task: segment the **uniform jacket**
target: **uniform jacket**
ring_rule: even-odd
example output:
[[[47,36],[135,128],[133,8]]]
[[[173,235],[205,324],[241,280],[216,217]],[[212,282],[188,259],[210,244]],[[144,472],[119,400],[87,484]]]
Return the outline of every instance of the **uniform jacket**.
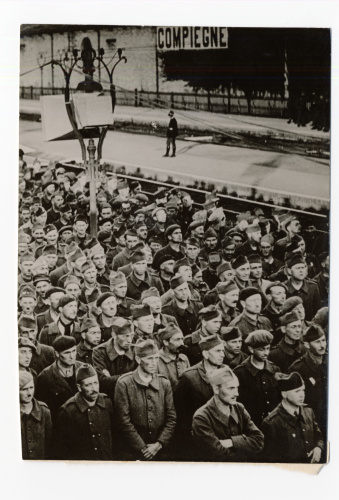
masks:
[[[35,342],[36,350],[32,352],[32,358],[30,363],[30,367],[39,375],[44,369],[52,364],[55,360],[55,352],[52,347],[41,344],[37,341]]]
[[[255,367],[251,362],[250,356],[240,365],[233,370],[239,381],[239,402],[241,402],[249,413],[254,423],[259,426],[264,418],[277,406],[281,399],[280,394],[277,388],[277,383],[274,374],[282,370],[269,361],[265,362],[264,369],[260,370]]]
[[[76,359],[81,362],[93,365],[92,355],[93,351],[93,349],[88,349],[84,344],[83,338],[78,345],[76,347],[77,352]]]
[[[55,422],[59,408],[70,398],[75,394],[77,390],[74,383],[74,391],[66,380],[61,374],[58,368],[57,361],[55,361],[52,365],[44,369],[38,376],[35,395],[37,399],[46,403],[51,412],[52,421]],[[74,367],[75,373],[83,363],[76,361]]]
[[[175,317],[180,328],[184,336],[186,336],[194,332],[196,329],[199,321],[198,314],[200,310],[203,306],[200,302],[188,299],[188,306],[185,310],[178,307],[176,303],[175,299],[174,299],[164,307],[162,311],[164,313]]]
[[[262,311],[263,315],[270,320],[271,323],[274,330],[275,330],[280,326],[280,322],[279,319],[282,315],[281,313],[276,311],[272,306],[272,301],[270,301],[264,308]]]
[[[109,277],[110,273],[110,270],[107,265],[106,266],[103,273],[101,274],[97,273],[97,282],[100,286],[103,285],[107,286],[109,289],[110,285],[110,281]]]
[[[223,326],[225,326],[229,325],[231,321],[240,315],[240,311],[236,308],[232,309],[230,309],[226,312],[221,302],[219,301],[216,306],[219,312],[221,313],[223,322]]]
[[[294,346],[286,343],[283,338],[276,346],[271,349],[269,356],[269,360],[280,368],[283,373],[287,373],[289,366],[302,356],[306,351],[306,349],[301,341]]]
[[[203,358],[201,350],[199,346],[199,343],[202,337],[206,337],[206,333],[205,335],[200,328],[191,334],[185,337],[184,340],[185,345],[188,347],[187,356],[189,360],[191,367],[201,362]]]
[[[244,342],[247,337],[251,332],[262,329],[271,332],[273,329],[271,322],[263,315],[259,314],[256,321],[251,318],[247,315],[244,310],[240,315],[230,322],[229,326],[234,326],[238,327],[242,335],[243,341],[243,348],[245,353],[249,354],[246,344]]]
[[[37,303],[36,308],[35,306],[34,313],[37,315],[42,314],[47,311],[49,310],[50,306],[44,302],[40,296],[38,296]]]
[[[115,386],[118,379],[121,375],[130,372],[136,368],[137,364],[135,359],[134,350],[131,348],[122,356],[118,354],[114,347],[114,342],[112,338],[110,340],[94,348],[92,356],[93,360],[93,365],[98,374],[100,383],[100,390],[110,396],[113,401],[113,399]],[[111,376],[104,375],[103,370],[107,370]]]
[[[315,281],[311,280],[304,280],[302,287],[298,290],[294,288],[290,279],[284,283],[286,286],[288,291],[287,292],[286,299],[294,296],[301,297],[305,311],[305,317],[306,321],[311,321],[315,315],[317,311],[321,308],[321,302],[318,285]]]
[[[46,326],[42,330],[39,337],[39,342],[45,345],[52,346],[55,339],[62,335],[60,331],[58,326],[59,322],[54,322]],[[74,322],[72,334],[76,341],[76,343],[79,343],[81,338],[80,323]]]
[[[164,291],[162,283],[160,279],[156,276],[146,271],[144,280],[140,280],[133,272],[128,276],[127,281],[127,296],[137,301],[140,300],[142,292],[149,289],[149,288],[154,287],[158,289],[160,295],[163,295]]]
[[[22,456],[23,460],[49,460],[53,458],[53,431],[50,411],[45,403],[33,398],[32,402],[33,405],[31,413],[27,414],[21,414],[21,434]]]
[[[321,272],[315,276],[314,281],[317,283],[319,290],[321,302],[321,307],[328,307],[329,286],[329,277],[325,277],[323,273]]]
[[[225,347],[225,356],[223,362],[224,364],[228,366],[233,370],[238,366],[244,362],[248,357],[248,355],[241,351],[240,352],[237,356],[233,357],[231,357]]]
[[[154,374],[151,382],[146,386],[139,376],[137,369],[132,372],[124,375],[118,380],[116,387],[114,402],[117,419],[118,428],[122,434],[122,438],[128,451],[136,457],[141,456],[140,451],[148,444],[159,442],[164,446],[168,445],[173,435],[176,423],[176,414],[173,403],[173,396],[170,383],[164,376],[160,375]]]
[[[51,284],[55,287],[58,286],[58,282],[61,277],[68,273],[69,273],[67,262],[61,266],[57,268],[50,273]]]
[[[176,138],[178,134],[178,127],[176,118],[172,117],[169,122],[168,128],[167,131],[167,137],[172,138]]]
[[[158,265],[157,264],[160,258],[161,257],[165,255],[171,255],[175,261],[182,259],[185,255],[181,248],[180,247],[179,252],[175,251],[169,244],[159,250],[155,253],[152,266],[153,265],[154,269],[158,269]]]
[[[56,458],[60,460],[113,460],[113,444],[112,437],[113,415],[112,403],[108,397],[104,394],[99,394],[98,398],[95,405],[90,407],[79,391],[75,396],[72,397],[60,408],[56,424]]]
[[[43,313],[38,315],[37,317],[38,335],[46,324],[47,326],[55,321],[52,317],[51,315],[50,308],[48,310]]]
[[[119,268],[127,265],[130,264],[131,253],[132,253],[126,246],[124,249],[113,258],[112,269],[116,272]]]
[[[120,316],[124,318],[129,318],[131,315],[131,305],[136,303],[137,302],[133,299],[128,297],[125,297],[120,303],[117,307],[117,311],[116,316]]]
[[[322,435],[316,422],[313,410],[309,407],[305,405],[300,408],[300,413],[299,417],[291,415],[280,403],[265,419],[261,425],[261,429],[264,434],[265,439],[265,443],[262,457],[265,462],[274,463],[310,463],[311,459],[307,457],[307,453],[318,447],[324,450],[324,443]]]
[[[158,372],[166,377],[170,381],[173,392],[174,391],[182,374],[190,367],[189,361],[186,355],[180,352],[174,360],[166,353],[163,348],[159,352],[159,357]]]
[[[206,461],[210,461],[243,462],[249,460],[263,449],[264,437],[262,433],[253,423],[249,414],[240,402],[230,406],[230,415],[227,417],[219,408],[214,396],[202,407],[195,412],[193,419],[193,436],[201,455],[200,456],[201,460]],[[220,440],[231,439],[233,443],[233,447],[226,449],[221,445]]]

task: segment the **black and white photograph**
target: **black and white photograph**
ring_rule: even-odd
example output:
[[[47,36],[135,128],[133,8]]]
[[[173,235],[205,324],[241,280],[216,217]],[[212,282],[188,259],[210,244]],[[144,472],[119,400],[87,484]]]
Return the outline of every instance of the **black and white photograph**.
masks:
[[[227,16],[215,25],[180,25],[180,14],[176,25],[133,25],[111,24],[20,24],[20,42],[17,295],[17,331],[22,461],[150,462],[280,464],[327,464],[329,457],[328,412],[329,298],[330,269],[331,27],[224,27]]]

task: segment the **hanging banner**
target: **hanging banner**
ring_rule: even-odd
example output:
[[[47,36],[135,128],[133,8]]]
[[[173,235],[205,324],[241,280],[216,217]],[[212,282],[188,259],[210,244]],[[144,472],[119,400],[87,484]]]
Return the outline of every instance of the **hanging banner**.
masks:
[[[157,27],[157,48],[159,51],[178,50],[195,50],[218,49],[223,49],[228,48],[228,29],[224,27],[178,26],[174,27]]]

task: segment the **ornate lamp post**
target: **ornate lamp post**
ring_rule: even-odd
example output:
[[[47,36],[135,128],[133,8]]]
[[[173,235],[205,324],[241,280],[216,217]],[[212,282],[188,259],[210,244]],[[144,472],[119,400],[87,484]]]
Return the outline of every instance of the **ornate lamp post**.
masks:
[[[92,47],[90,41],[87,37],[83,39],[80,55],[77,49],[73,49],[73,58],[70,60],[66,52],[63,63],[56,60],[52,60],[47,64],[53,64],[59,66],[63,72],[65,80],[65,102],[67,114],[74,133],[80,144],[82,154],[82,158],[88,175],[90,186],[90,230],[92,238],[97,235],[97,218],[96,195],[96,180],[98,169],[102,155],[102,151],[103,143],[110,125],[98,125],[98,116],[96,115],[91,125],[91,115],[87,116],[86,126],[79,130],[76,115],[77,111],[76,106],[76,101],[70,99],[70,81],[72,73],[75,67],[81,69],[85,76],[85,80],[79,83],[77,87],[77,93],[80,92],[87,94],[91,94],[103,91],[102,85],[93,79],[93,75],[95,71],[94,63],[97,61],[98,65],[102,64],[106,69],[110,82],[110,92],[113,114],[115,106],[115,87],[113,83],[113,74],[116,67],[121,61],[127,62],[127,58],[122,56],[122,49],[118,49],[113,58],[118,54],[118,60],[110,71],[103,59],[104,53],[104,49],[99,50],[99,56]],[[86,151],[85,138],[89,139],[87,150],[88,152],[88,160]],[[98,146],[95,145],[94,138],[98,138]]]

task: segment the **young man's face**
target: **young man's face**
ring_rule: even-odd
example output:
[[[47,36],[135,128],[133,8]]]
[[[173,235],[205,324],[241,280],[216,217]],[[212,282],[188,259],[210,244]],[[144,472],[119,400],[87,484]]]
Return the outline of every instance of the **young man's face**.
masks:
[[[58,258],[58,255],[56,254],[47,254],[49,255],[44,255],[44,257],[48,263],[49,270],[53,270],[56,266]]]
[[[210,335],[214,335],[218,333],[220,329],[222,321],[221,315],[217,317],[206,321],[207,320],[202,320],[202,325]]]
[[[94,326],[87,331],[82,333],[81,335],[83,339],[84,340],[85,340],[87,344],[93,348],[98,345],[99,345],[101,338],[101,330],[99,326]]]
[[[236,277],[241,281],[248,281],[248,280],[250,276],[250,265],[246,263],[242,266],[238,267],[235,271]]]
[[[27,223],[30,219],[30,211],[25,209],[21,211],[21,218],[24,223]]]
[[[29,347],[21,347],[18,349],[19,355],[19,365],[25,368],[28,368],[30,364],[32,357],[32,349]]]
[[[291,404],[298,407],[303,405],[305,398],[305,387],[303,384],[302,386],[296,389],[288,391],[285,393],[286,397],[286,400]]]
[[[88,269],[83,273],[83,277],[86,282],[91,285],[95,284],[97,275],[97,269],[94,267],[92,267]]]
[[[262,264],[260,263],[255,262],[250,264],[250,277],[254,279],[261,279],[262,275]]]
[[[316,356],[323,356],[325,353],[327,344],[325,335],[319,339],[315,341],[309,343],[310,348],[310,352],[314,354]]]
[[[150,356],[136,359],[139,363],[144,372],[148,374],[152,374],[156,373],[158,369],[159,356],[160,355],[157,354]]]
[[[290,340],[294,341],[298,341],[301,339],[302,331],[302,324],[301,320],[300,320],[292,322],[286,325],[285,326],[284,331],[285,329],[285,334]]]
[[[242,339],[240,336],[239,338],[228,341],[225,342],[226,348],[228,352],[234,355],[238,355],[240,353],[242,345]]]
[[[20,388],[20,403],[23,404],[28,404],[32,401],[34,394],[34,383],[32,379],[30,382],[25,385],[21,390]]]
[[[243,305],[247,312],[253,314],[259,314],[261,310],[262,304],[262,298],[260,294],[255,294],[245,300],[247,301],[240,301],[245,304]]]
[[[150,244],[149,244],[151,249],[154,255],[158,250],[160,250],[162,248],[160,243],[154,242],[150,242]]]
[[[156,296],[151,296],[153,297],[148,297],[143,300],[143,304],[148,304],[150,307],[152,314],[157,314],[161,313],[162,307],[161,301],[160,297]]]
[[[105,254],[97,254],[93,256],[92,260],[98,270],[102,270],[105,268],[106,262],[106,258]]]
[[[77,221],[75,224],[75,229],[77,234],[81,236],[84,236],[86,232],[88,225],[86,222],[82,221]]]
[[[292,278],[298,281],[303,281],[305,278],[307,274],[307,267],[305,264],[301,263],[300,263],[293,266],[289,269],[290,274]]]
[[[150,314],[150,315],[139,317],[135,323],[137,328],[142,332],[145,333],[149,334],[153,333],[154,323],[154,318],[153,314]]]
[[[137,275],[141,275],[145,273],[147,269],[147,260],[143,260],[132,264],[132,267],[134,271]]]
[[[145,241],[147,239],[148,231],[146,225],[139,227],[136,231],[137,234],[140,239]]]
[[[212,238],[207,238],[205,241],[205,247],[209,250],[214,250],[216,248],[217,244],[218,241],[216,237],[210,237]]]
[[[232,245],[229,245],[223,249],[223,255],[226,261],[230,262],[234,255],[235,251],[235,244],[230,244]]]
[[[38,331],[37,328],[28,328],[20,326],[19,329],[19,336],[24,337],[22,338],[27,338],[31,341],[34,342],[36,339]]]
[[[57,243],[58,238],[58,234],[57,230],[55,230],[48,232],[46,235],[46,241],[48,245],[53,245],[54,247]]]
[[[139,238],[136,236],[128,235],[127,234],[125,238],[126,242],[126,246],[129,250],[133,249],[138,242],[139,242]]]
[[[81,292],[80,286],[78,284],[74,283],[70,283],[66,285],[65,290],[67,294],[71,294],[72,295],[77,299],[79,296]]]
[[[117,302],[115,297],[109,297],[100,305],[101,309],[104,315],[108,317],[113,317],[116,315],[117,309]]]
[[[260,247],[261,253],[264,258],[268,258],[272,253],[272,247],[269,243],[265,242],[261,242],[260,245]]]
[[[70,367],[75,365],[77,352],[76,350],[76,346],[74,346],[69,349],[66,350],[59,353],[56,352],[56,356],[61,362],[63,364]]]
[[[205,356],[208,360],[212,365],[216,366],[220,366],[222,364],[225,354],[224,349],[224,345],[225,344],[221,343],[211,349],[207,352],[207,358],[205,354],[204,358]],[[206,351],[203,352],[206,353]]]
[[[62,308],[62,312],[65,318],[70,321],[75,320],[77,313],[77,302],[75,301],[71,301],[73,302],[70,302]]]
[[[181,229],[176,229],[169,238],[173,243],[177,244],[182,242],[182,234]]]
[[[32,275],[32,271],[33,261],[24,261],[19,265],[22,275],[28,278],[30,278]]]
[[[255,359],[260,362],[265,362],[268,358],[268,356],[270,352],[270,345],[268,345],[266,346],[254,348],[249,348],[250,351],[253,355],[254,359]]]
[[[34,240],[38,243],[42,243],[42,242],[44,239],[44,230],[41,228],[37,229],[36,229],[33,234]]]
[[[53,205],[56,210],[58,210],[61,206],[62,205],[64,200],[63,201],[63,197],[58,195],[53,198]]]
[[[115,341],[120,349],[127,350],[131,346],[134,333],[132,332],[124,334],[115,336]]]
[[[20,300],[20,304],[22,311],[25,315],[32,315],[36,305],[36,300],[32,297],[22,297]]]
[[[278,306],[282,306],[286,300],[286,289],[280,286],[275,286],[270,289],[269,294],[271,297],[273,302]]]
[[[36,293],[42,298],[44,298],[48,289],[50,288],[50,282],[46,281],[40,281],[35,285]]]
[[[194,261],[198,256],[200,250],[199,247],[197,247],[193,245],[188,244],[186,247],[185,252],[188,258]]]
[[[102,217],[102,218],[106,219],[104,218],[110,218],[112,215],[112,211],[111,207],[106,207],[108,208],[103,208],[101,213]]]
[[[174,295],[177,300],[184,302],[189,298],[190,294],[190,293],[187,282],[186,282],[184,283],[183,283],[173,290],[174,291]]]
[[[192,270],[190,266],[182,266],[178,269],[178,272],[187,282],[191,282],[192,280]]]

